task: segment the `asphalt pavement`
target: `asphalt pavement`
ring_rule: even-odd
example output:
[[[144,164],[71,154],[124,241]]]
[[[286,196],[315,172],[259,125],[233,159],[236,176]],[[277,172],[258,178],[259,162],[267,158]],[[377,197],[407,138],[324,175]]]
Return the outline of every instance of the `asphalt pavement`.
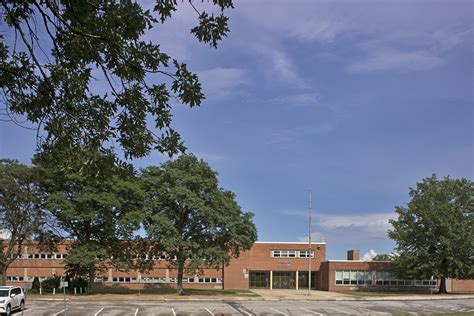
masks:
[[[65,309],[63,301],[29,301],[23,314],[26,316],[41,315],[74,316],[137,315],[170,315],[175,316],[180,315],[184,316],[199,315],[230,315],[351,315],[428,315],[442,313],[464,312],[474,314],[474,299],[454,299],[450,300],[386,301],[273,301],[175,301],[156,302],[136,301],[89,301],[68,301]],[[13,315],[22,315],[20,311]]]

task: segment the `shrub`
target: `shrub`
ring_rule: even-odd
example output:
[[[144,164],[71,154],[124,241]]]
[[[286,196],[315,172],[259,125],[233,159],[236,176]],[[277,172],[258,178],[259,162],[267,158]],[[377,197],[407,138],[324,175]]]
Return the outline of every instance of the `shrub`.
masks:
[[[32,283],[32,287],[31,292],[36,293],[38,293],[41,285],[39,280],[38,277],[34,277],[34,279]]]
[[[55,275],[49,278],[48,278],[41,283],[41,286],[44,292],[52,292],[54,288],[59,289],[61,280],[61,279],[59,276]]]

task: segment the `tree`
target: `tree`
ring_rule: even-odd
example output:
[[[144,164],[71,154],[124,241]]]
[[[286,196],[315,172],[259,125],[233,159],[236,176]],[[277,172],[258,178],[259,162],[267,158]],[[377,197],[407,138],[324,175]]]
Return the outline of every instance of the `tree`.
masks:
[[[41,159],[37,159],[36,163],[44,169],[45,177],[41,183],[44,205],[55,217],[62,232],[62,237],[73,241],[69,248],[69,254],[64,261],[68,269],[68,274],[80,276],[87,276],[89,280],[89,289],[91,293],[96,273],[111,264],[119,269],[127,269],[133,267],[131,249],[129,245],[140,226],[144,195],[135,174],[124,169],[117,168],[110,178],[105,178],[88,175],[80,171],[85,162],[95,158],[84,157],[83,160],[76,161],[75,170],[64,172],[55,166],[45,165]],[[87,153],[91,156],[101,156],[96,153]]]
[[[392,257],[390,254],[379,254],[375,256],[372,260],[373,261],[391,261]]]
[[[440,293],[446,293],[446,278],[469,279],[474,278],[474,266],[471,257],[474,252],[474,189],[473,182],[467,179],[452,179],[448,177],[438,180],[435,174],[416,185],[416,189],[411,188],[409,193],[411,200],[406,207],[396,207],[398,219],[390,221],[394,229],[388,232],[389,237],[396,241],[396,249],[400,256],[394,256],[394,265],[397,272],[402,276],[414,278],[429,278],[433,276],[441,278]]]
[[[0,159],[0,232],[9,237],[4,240],[0,240],[0,285],[5,285],[6,270],[20,255],[23,247],[29,244],[35,239],[40,243],[36,246],[47,247],[52,227],[48,226],[50,219],[47,214],[40,208],[40,198],[38,190],[39,175],[36,169],[21,164],[16,160],[4,159]]]
[[[235,194],[218,187],[217,173],[210,168],[208,164],[192,155],[182,155],[176,160],[167,162],[158,167],[149,167],[141,171],[141,180],[146,194],[144,227],[155,254],[165,254],[177,260],[169,260],[170,267],[176,268],[178,277],[177,290],[178,295],[183,293],[183,273],[194,274],[204,267],[222,268],[224,264],[228,264],[232,257],[239,257],[240,251],[249,249],[257,239],[256,227],[252,221],[253,214],[246,212],[242,212],[235,199]]]
[[[199,106],[204,98],[198,77],[188,70],[187,66],[163,52],[159,44],[143,40],[145,33],[166,22],[179,7],[177,0],[157,0],[153,9],[145,9],[145,5],[134,1],[98,0],[39,0],[17,1],[0,0],[0,9],[9,44],[5,40],[5,36],[0,34],[0,90],[5,107],[2,114],[10,117],[11,122],[23,126],[16,116],[22,116],[35,125],[32,129],[37,129],[40,148],[45,152],[67,150],[59,161],[64,165],[74,162],[74,157],[69,154],[71,150],[84,148],[94,151],[102,151],[116,144],[121,146],[126,158],[135,158],[144,156],[155,149],[170,155],[178,153],[185,149],[179,134],[172,128],[171,99],[191,107]],[[216,48],[218,43],[228,32],[228,19],[224,14],[224,10],[233,8],[233,0],[213,0],[212,5],[196,4],[190,0],[189,4],[196,14],[199,24],[190,31],[200,41]],[[154,118],[154,128],[148,127],[147,118]],[[96,79],[105,84],[98,90]]]

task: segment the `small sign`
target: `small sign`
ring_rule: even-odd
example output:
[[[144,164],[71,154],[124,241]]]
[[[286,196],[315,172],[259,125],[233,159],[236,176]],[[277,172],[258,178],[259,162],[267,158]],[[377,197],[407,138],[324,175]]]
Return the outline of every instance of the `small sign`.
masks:
[[[63,288],[67,288],[68,286],[68,282],[66,281],[62,282],[60,282],[60,287]]]

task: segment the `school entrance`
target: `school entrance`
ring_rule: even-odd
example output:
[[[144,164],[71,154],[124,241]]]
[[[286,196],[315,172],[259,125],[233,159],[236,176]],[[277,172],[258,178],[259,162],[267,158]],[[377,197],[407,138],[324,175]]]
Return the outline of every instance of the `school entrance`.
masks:
[[[273,271],[272,286],[273,289],[295,289],[296,287],[296,272],[292,271]]]

